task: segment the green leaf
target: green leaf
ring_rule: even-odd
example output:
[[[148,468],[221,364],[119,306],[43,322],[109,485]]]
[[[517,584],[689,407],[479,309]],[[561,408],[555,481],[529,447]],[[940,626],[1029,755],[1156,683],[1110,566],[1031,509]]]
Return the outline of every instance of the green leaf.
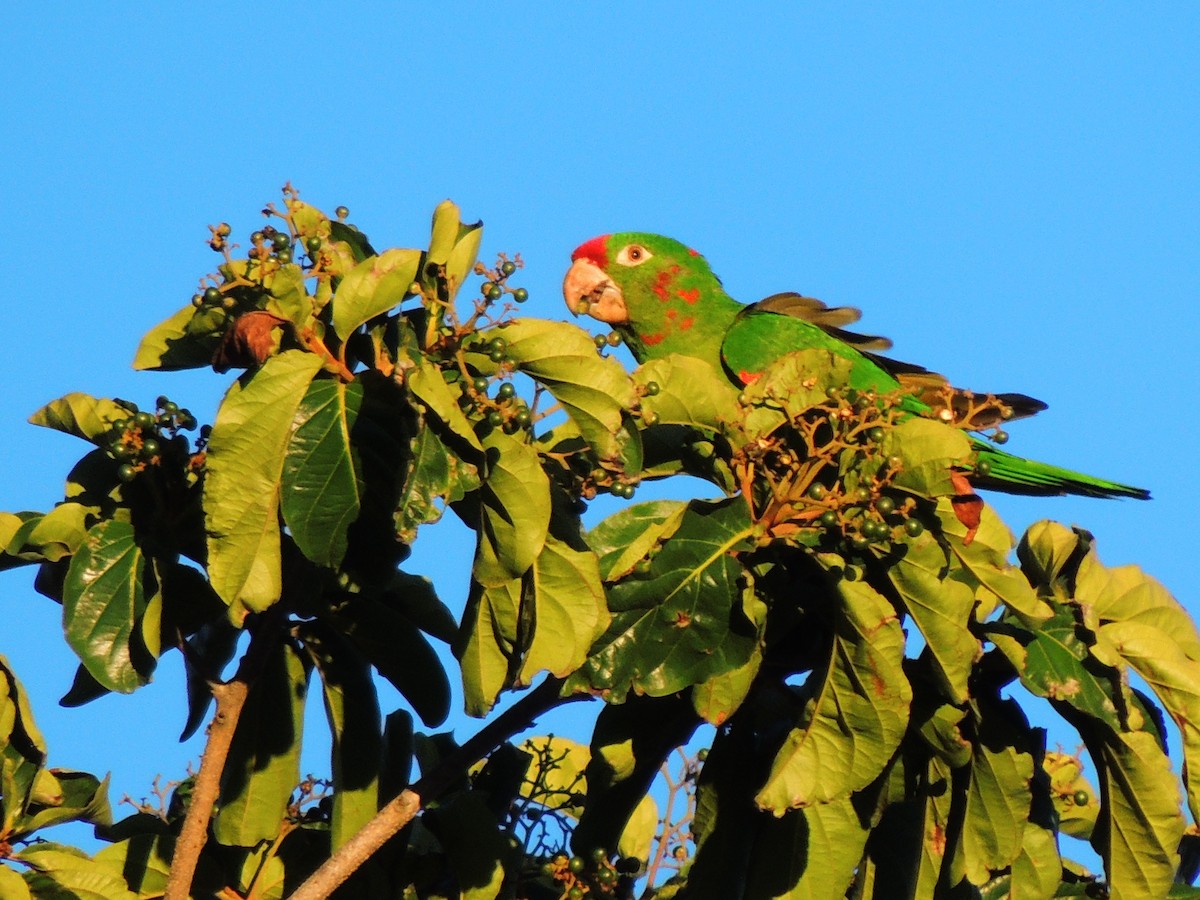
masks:
[[[529,584],[532,597],[535,626],[520,672],[519,681],[529,684],[540,671],[548,671],[556,677],[564,677],[579,667],[595,639],[603,632],[610,620],[595,554],[587,550],[577,550],[549,534],[534,564]]]
[[[426,724],[432,727],[441,723],[448,713],[450,700],[449,682],[440,660],[420,631],[410,614],[419,613],[410,601],[415,595],[412,590],[390,590],[377,598],[364,595],[352,597],[338,613],[338,624],[371,664],[401,693]],[[424,580],[409,576],[412,582],[429,583]]]
[[[360,487],[352,456],[351,434],[362,402],[363,389],[360,382],[346,384],[338,380],[320,379],[311,382],[294,416],[292,433],[288,443],[282,471],[281,509],[286,523],[302,553],[318,565],[335,568],[342,562],[348,543],[347,530],[359,515]]]
[[[394,248],[362,261],[344,275],[335,296],[331,323],[335,331],[344,341],[361,325],[371,318],[389,311],[404,299],[417,275],[421,254],[418,250]]]
[[[738,392],[723,372],[718,372],[706,362],[697,358],[672,354],[664,358],[652,360],[639,367],[633,374],[633,382],[644,391],[640,401],[643,412],[655,414],[659,423],[685,425],[715,432],[739,418],[740,412],[737,402]],[[645,393],[646,386],[652,382],[660,388],[656,394]]]
[[[18,531],[12,536],[6,551],[10,555],[56,562],[74,554],[83,542],[88,529],[88,521],[93,513],[93,509],[74,502],[62,502],[42,516],[34,515],[24,521]]]
[[[788,353],[773,362],[751,383],[745,386],[742,393],[746,410],[741,441],[754,440],[771,432],[785,421],[797,418],[813,407],[826,402],[825,390],[829,384],[850,384],[851,362],[822,349],[808,349]],[[727,356],[727,363],[736,366]]]
[[[839,800],[867,786],[880,775],[900,744],[907,725],[912,692],[902,667],[905,636],[892,606],[864,582],[840,579],[836,586],[843,602],[833,625],[834,634],[824,671],[814,671],[805,687],[811,693],[800,724],[791,731],[775,759],[766,782],[755,799],[759,806],[780,815],[788,809]]]
[[[533,447],[496,429],[486,437],[487,463],[480,492],[481,510],[478,547],[472,577],[486,587],[499,587],[527,572],[544,546],[548,531],[551,507],[548,478],[542,468],[539,454]]]
[[[231,618],[239,623],[249,611],[263,611],[278,600],[282,589],[280,567],[279,496],[283,465],[294,416],[314,375],[322,367],[319,356],[294,349],[270,358],[259,370],[233,384],[219,410],[207,450],[204,493],[210,579],[216,592],[229,605]]]
[[[588,543],[599,558],[601,576],[605,582],[615,581],[629,574],[637,563],[655,550],[676,531],[688,507],[683,501],[661,500],[640,503],[628,506],[597,524],[588,535]]]
[[[474,582],[464,617],[461,634],[455,652],[459,660],[463,682],[465,711],[471,716],[484,716],[491,709],[499,692],[512,683],[511,666],[521,650],[517,645],[524,579],[518,578],[494,587],[484,587]]]
[[[25,880],[33,896],[39,900],[138,900],[137,895],[128,890],[124,878],[110,870],[107,866],[88,857],[81,850],[54,843],[47,842],[29,845],[12,857],[29,865]]]
[[[979,642],[969,629],[976,596],[973,588],[959,577],[947,576],[948,557],[941,544],[930,533],[926,532],[908,543],[906,553],[890,568],[888,575],[907,611],[923,634],[949,699],[960,704],[968,697],[967,680],[980,649]]]
[[[502,861],[509,856],[510,850],[506,838],[499,830],[494,815],[475,793],[464,792],[426,812],[423,817],[446,851],[462,900],[494,900],[499,894],[504,875]]]
[[[96,825],[109,825],[113,821],[108,796],[109,776],[102,781],[89,773],[55,768],[52,774],[59,794],[42,802],[32,802],[19,826],[21,830],[28,833],[54,825],[75,821],[80,821]]]
[[[148,682],[154,666],[154,657],[146,648],[136,628],[147,607],[143,584],[144,557],[136,542],[135,530],[129,522],[106,520],[94,526],[71,561],[64,586],[63,621],[67,641],[88,671],[99,684],[112,691],[128,693]]]
[[[225,317],[214,317],[189,305],[181,309],[146,333],[138,347],[133,362],[133,369],[170,371],[209,366],[221,339],[220,325]]]
[[[583,810],[581,799],[587,796],[586,770],[592,756],[588,746],[564,737],[550,735],[527,738],[519,747],[530,756],[529,768],[520,790],[521,797],[535,801],[545,808],[557,810],[577,820]]]
[[[1020,853],[1012,864],[1011,900],[1043,900],[1054,897],[1062,879],[1063,872],[1055,831],[1030,822],[1026,824]]]
[[[114,421],[128,417],[129,411],[123,406],[109,399],[95,398],[83,393],[73,392],[45,405],[30,416],[29,423],[70,434],[99,445],[102,438],[108,434]]]
[[[423,356],[416,366],[407,373],[407,385],[419,402],[457,438],[463,441],[469,447],[482,453],[483,449],[472,426],[457,404],[462,388],[452,388],[443,380],[440,369]]]
[[[1024,836],[1031,805],[1030,783],[1034,772],[1034,760],[1026,741],[1028,725],[1015,701],[992,701],[978,704],[979,738],[974,745],[966,797],[966,808],[959,847],[965,876],[975,885],[983,885],[996,873],[1014,862],[1024,846]]]
[[[220,807],[213,824],[213,835],[218,842],[227,846],[253,847],[261,841],[272,841],[278,836],[293,789],[300,780],[299,761],[303,723],[304,702],[307,690],[308,666],[291,645],[281,641],[270,653],[248,696],[237,725],[221,780]]]
[[[716,503],[692,502],[676,530],[654,557],[648,575],[628,577],[610,587],[609,600],[612,622],[571,684],[609,692],[616,701],[632,690],[662,697],[746,664],[757,647],[757,626],[744,617],[740,582],[743,570],[733,553],[750,548],[752,529],[743,500],[737,498]]]
[[[0,866],[0,895],[8,900],[34,900],[26,881],[16,870],[6,866]]]
[[[570,323],[520,318],[480,336],[498,335],[508,342],[507,356],[516,367],[547,388],[577,426],[582,437],[602,460],[621,461],[630,451],[629,443],[637,441],[636,432],[630,433],[624,427],[624,413],[637,403],[637,395],[629,375],[616,359],[598,356],[593,340],[584,330]]]
[[[423,427],[411,441],[411,459],[400,502],[395,517],[397,535],[409,544],[416,539],[417,528],[421,525],[438,521],[444,510],[434,502],[439,499],[446,500],[451,486],[451,468],[465,464],[452,455],[432,430]]]
[[[817,900],[844,896],[862,856],[868,834],[851,799],[847,797],[790,812],[782,818],[765,822],[756,838],[754,851],[747,869],[748,879],[745,896],[754,900],[781,897]]]
[[[300,332],[312,326],[314,309],[313,299],[309,296],[305,288],[305,272],[298,264],[288,264],[280,267],[271,278],[269,284],[269,298],[264,307],[268,312],[293,323]]]
[[[376,815],[380,804],[379,782],[383,748],[379,705],[369,665],[344,638],[331,630],[314,626],[306,629],[303,636],[304,644],[321,678],[326,715],[332,736],[331,769],[334,791],[330,830],[331,850],[335,852]]]
[[[888,430],[880,448],[883,456],[899,455],[904,464],[893,482],[896,487],[927,497],[950,496],[956,492],[950,478],[951,468],[968,460],[971,455],[970,439],[961,430],[943,423],[919,417],[913,417]]]

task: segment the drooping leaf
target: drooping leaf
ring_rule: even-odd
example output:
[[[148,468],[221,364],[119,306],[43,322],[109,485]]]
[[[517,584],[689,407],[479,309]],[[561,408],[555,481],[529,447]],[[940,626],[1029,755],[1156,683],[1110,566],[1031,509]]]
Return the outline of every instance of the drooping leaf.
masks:
[[[145,334],[134,356],[133,369],[171,371],[209,366],[221,337],[219,326],[225,316],[212,317],[188,304]]]
[[[364,322],[397,306],[407,294],[417,274],[422,253],[418,250],[394,248],[364,260],[344,275],[337,291],[333,307],[332,325],[338,336],[345,340]]]
[[[129,413],[125,407],[109,399],[92,397],[83,393],[73,392],[44,406],[29,417],[30,423],[67,433],[99,445],[100,439],[109,432],[114,421],[128,417]]]
[[[739,498],[715,503],[692,502],[673,535],[661,545],[646,575],[632,575],[611,586],[608,599],[613,621],[571,683],[609,692],[615,700],[632,690],[658,696],[669,694],[745,664],[757,645],[757,627],[745,618],[740,583],[743,571],[734,554],[749,547],[752,530],[743,500]]]
[[[304,645],[321,679],[326,715],[332,739],[331,766],[334,794],[330,828],[331,849],[335,852],[374,817],[380,805],[379,784],[382,755],[382,724],[378,701],[368,662],[343,638],[334,631],[314,625],[305,631]]]
[[[429,819],[429,826],[445,849],[450,861],[450,867],[458,886],[462,900],[494,900],[499,894],[504,875],[503,862],[510,852],[505,837],[499,830],[494,816],[472,791],[457,794],[449,803],[444,803],[425,813],[424,819]]]
[[[362,382],[346,384],[338,380],[320,379],[311,382],[295,414],[291,436],[288,442],[282,472],[281,512],[297,545],[306,557],[319,565],[336,569],[345,554],[348,541],[347,530],[358,516],[360,505],[359,483],[352,457],[351,433],[362,402]]]
[[[291,794],[299,779],[299,758],[303,725],[303,712],[308,680],[308,664],[291,645],[281,641],[270,653],[248,696],[239,719],[221,781],[220,806],[213,824],[213,835],[219,843],[229,846],[252,847],[263,841],[272,841],[279,833]]]
[[[765,785],[755,799],[760,806],[780,815],[787,810],[841,799],[873,782],[882,772],[899,745],[907,725],[912,691],[901,665],[904,654],[904,634],[892,606],[864,582],[841,578],[835,584],[843,600],[834,623],[830,652],[824,672],[814,672],[809,683],[815,683],[801,721],[789,735],[775,759]]]
[[[34,898],[50,900],[138,900],[137,895],[130,891],[120,874],[112,872],[106,865],[91,858],[78,849],[50,842],[29,845],[13,856],[29,866],[25,880]]]
[[[262,611],[278,600],[281,589],[278,507],[283,465],[294,415],[322,361],[316,355],[300,351],[289,351],[269,359],[260,370],[232,385],[218,412],[207,452],[204,494],[210,579],[215,590],[229,606],[232,619],[239,623],[249,611]]]
[[[467,448],[473,449],[482,454],[483,448],[470,423],[458,405],[458,393],[443,380],[440,369],[422,357],[417,366],[408,371],[406,382],[411,392],[430,414],[443,424],[453,437],[464,442]]]
[[[487,587],[498,587],[522,576],[530,569],[545,543],[550,519],[549,480],[542,468],[539,455],[533,447],[497,429],[486,436],[487,463],[480,492],[481,514],[478,549],[472,574],[475,580]]]
[[[455,652],[459,660],[463,684],[465,710],[468,715],[483,716],[490,710],[500,691],[512,683],[512,667],[522,648],[517,645],[523,586],[523,578],[517,578],[495,587],[484,587],[476,582],[472,587]]]
[[[64,587],[63,620],[67,641],[95,680],[109,690],[128,694],[147,682],[154,667],[154,655],[148,651],[137,630],[139,620],[147,609],[143,585],[144,558],[131,523],[117,520],[107,520],[96,524],[71,560]]]

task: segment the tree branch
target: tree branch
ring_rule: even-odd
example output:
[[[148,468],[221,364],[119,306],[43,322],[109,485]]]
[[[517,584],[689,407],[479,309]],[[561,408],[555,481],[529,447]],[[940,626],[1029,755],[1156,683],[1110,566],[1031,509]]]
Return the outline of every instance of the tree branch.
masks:
[[[287,900],[324,900],[378,849],[416,816],[427,803],[435,799],[456,781],[468,767],[481,759],[513,735],[534,724],[539,715],[558,705],[593,698],[587,694],[559,697],[563,679],[549,677],[489,723],[414,785],[406,789],[381,809],[378,814],[327,860],[290,896]]]
[[[188,900],[192,881],[199,857],[207,841],[209,824],[219,792],[220,780],[241,713],[252,685],[262,670],[267,657],[282,635],[283,614],[275,611],[278,605],[261,617],[252,631],[250,643],[233,678],[226,683],[214,682],[211,687],[216,703],[216,710],[208,730],[208,738],[195,781],[185,820],[174,849],[164,900]]]

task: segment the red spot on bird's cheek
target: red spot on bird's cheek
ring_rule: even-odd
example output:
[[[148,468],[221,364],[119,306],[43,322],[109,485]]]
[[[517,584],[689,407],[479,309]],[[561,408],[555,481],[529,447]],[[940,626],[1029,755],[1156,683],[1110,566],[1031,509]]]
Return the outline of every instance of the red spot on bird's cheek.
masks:
[[[700,299],[700,293],[699,289],[693,289],[687,290],[681,289],[677,291],[677,295],[689,304],[694,304]]]
[[[602,269],[606,269],[608,264],[607,253],[607,243],[611,235],[603,235],[592,239],[579,246],[572,254],[572,262],[582,259],[588,259]]]
[[[671,299],[669,289],[671,283],[676,275],[680,270],[680,266],[675,264],[666,269],[659,272],[652,290],[662,301],[666,302]]]
[[[642,341],[645,345],[652,346],[659,344],[665,339],[666,335],[662,332],[654,332],[643,337]]]

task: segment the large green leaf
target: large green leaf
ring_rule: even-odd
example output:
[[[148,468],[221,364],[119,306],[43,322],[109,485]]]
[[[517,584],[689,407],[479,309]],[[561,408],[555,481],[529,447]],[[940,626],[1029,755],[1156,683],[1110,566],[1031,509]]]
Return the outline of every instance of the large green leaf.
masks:
[[[507,355],[514,365],[546,387],[578,427],[580,434],[601,459],[618,462],[629,453],[628,444],[637,439],[624,428],[624,413],[636,403],[637,395],[629,375],[615,358],[598,356],[592,337],[574,324],[536,319],[518,319],[483,334],[503,337],[508,343]]]
[[[454,437],[464,442],[467,447],[482,453],[483,449],[472,426],[457,404],[462,388],[449,386],[442,377],[441,370],[423,356],[416,366],[407,373],[406,382],[411,392],[430,414],[438,420]]]
[[[254,681],[238,722],[221,780],[220,807],[213,824],[213,836],[222,845],[249,847],[278,837],[292,792],[299,781],[299,759],[303,726],[304,702],[307,690],[308,664],[289,643],[280,642],[271,652],[262,670]]]
[[[748,879],[744,897],[748,900],[770,900],[781,897],[797,900],[818,900],[844,896],[862,856],[868,833],[851,798],[844,798],[792,811],[781,818],[765,822],[756,837],[754,851],[747,869]]]
[[[345,340],[364,322],[393,308],[406,296],[418,272],[421,254],[418,250],[394,248],[364,260],[344,275],[335,296],[331,323],[338,336]]]
[[[904,634],[893,607],[864,582],[838,578],[837,589],[843,601],[835,619],[829,656],[824,671],[814,671],[806,688],[811,693],[800,724],[792,730],[775,759],[766,782],[755,799],[760,806],[779,815],[788,810],[841,799],[873,782],[881,773],[899,745],[907,725],[912,692],[901,665],[904,655]]]
[[[940,422],[913,416],[888,430],[881,447],[882,453],[888,456],[898,455],[903,461],[902,469],[893,482],[896,486],[920,495],[929,497],[953,495],[955,491],[950,478],[950,468],[966,461],[971,455],[970,440],[961,430]]]
[[[350,639],[366,658],[404,697],[427,725],[436,726],[444,720],[448,712],[450,700],[449,683],[444,669],[436,653],[418,629],[412,613],[419,613],[411,602],[417,592],[399,585],[378,597],[366,595],[352,597],[338,613],[338,621]],[[414,578],[412,582],[424,582]]]
[[[341,636],[329,629],[313,626],[304,630],[304,644],[321,679],[326,714],[332,738],[331,766],[334,794],[330,830],[331,849],[335,851],[375,816],[380,804],[379,782],[383,751],[381,718],[378,701],[368,662]]]
[[[718,372],[706,362],[697,358],[673,354],[664,358],[649,361],[634,372],[633,381],[644,391],[641,401],[642,410],[657,417],[657,423],[685,425],[716,432],[738,417],[737,391],[723,372]],[[646,388],[652,383],[658,387],[652,394]]]
[[[107,775],[102,781],[89,773],[63,769],[42,770],[53,779],[54,794],[50,796],[32,799],[18,828],[27,833],[54,825],[68,822],[79,821],[102,826],[112,824],[112,812],[108,797],[109,779]]]
[[[608,606],[614,618],[572,683],[608,692],[616,701],[630,690],[662,697],[747,663],[757,647],[757,626],[746,619],[743,609],[741,583],[743,570],[734,553],[750,548],[752,529],[743,500],[736,498],[718,503],[692,502],[673,535],[663,543],[645,575],[632,575],[611,586]]]
[[[465,712],[473,716],[484,716],[490,710],[500,691],[511,684],[512,666],[520,651],[517,644],[523,589],[523,578],[518,578],[497,586],[486,588],[476,582],[472,588],[455,653],[459,660],[463,684]]]
[[[31,415],[29,419],[31,423],[67,433],[99,445],[100,439],[109,432],[114,421],[128,417],[129,413],[125,407],[109,399],[92,397],[83,393],[73,392],[47,404]]]
[[[535,562],[528,584],[532,594],[534,629],[519,675],[521,681],[528,683],[540,672],[547,671],[557,677],[564,677],[574,671],[583,662],[592,644],[608,625],[609,618],[595,554],[586,550],[577,550],[549,534]]]
[[[117,520],[107,520],[96,524],[71,560],[64,585],[63,624],[67,641],[93,678],[108,690],[129,693],[147,682],[154,667],[154,655],[148,651],[137,629],[138,621],[147,609],[143,585],[144,558],[131,523]]]
[[[29,845],[13,856],[28,866],[26,881],[32,895],[39,900],[138,900],[137,895],[129,890],[123,877],[110,869],[103,863],[89,857],[78,849],[50,842]]]
[[[280,568],[279,496],[283,465],[295,414],[315,373],[322,367],[320,357],[294,349],[272,357],[259,369],[233,384],[219,410],[208,447],[204,493],[210,579],[219,596],[229,605],[231,618],[239,624],[248,612],[264,610],[279,599],[282,586]]]
[[[947,576],[949,561],[943,546],[927,532],[907,544],[906,551],[889,570],[888,575],[907,611],[923,634],[949,698],[956,703],[962,703],[968,695],[967,680],[980,649],[978,639],[969,631],[975,599],[973,587],[960,578]]]
[[[539,453],[530,445],[495,428],[486,438],[487,463],[480,492],[481,510],[478,548],[473,571],[475,580],[487,587],[498,587],[527,573],[543,547],[549,527],[551,504],[548,478],[542,469]]]
[[[346,531],[358,516],[360,504],[359,482],[352,457],[351,433],[361,405],[363,389],[360,381],[348,384],[332,379],[319,379],[311,382],[296,412],[282,470],[281,512],[297,545],[307,558],[320,565],[336,569],[345,554],[348,541]]]
[[[661,500],[640,503],[626,507],[600,522],[588,535],[588,543],[599,558],[601,576],[606,581],[615,581],[629,574],[638,563],[657,550],[661,542],[669,538],[678,527],[688,506],[683,501]]]
[[[181,309],[153,328],[144,336],[135,354],[132,367],[138,370],[156,370],[169,371],[209,366],[221,339],[219,325],[223,318],[206,315],[207,310],[198,310],[190,305]]]

